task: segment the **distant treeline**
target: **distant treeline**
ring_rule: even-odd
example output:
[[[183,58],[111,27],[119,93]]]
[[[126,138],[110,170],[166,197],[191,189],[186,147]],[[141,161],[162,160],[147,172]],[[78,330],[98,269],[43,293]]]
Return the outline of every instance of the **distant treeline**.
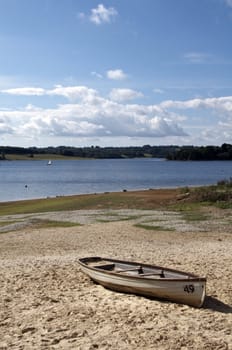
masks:
[[[232,145],[224,143],[222,146],[204,146],[200,147],[194,146],[176,146],[172,145],[168,146],[154,146],[146,145],[138,147],[131,146],[129,147],[102,147],[98,146],[84,147],[72,147],[68,146],[48,147],[38,148],[40,147],[31,147],[27,148],[7,146],[0,146],[0,160],[6,160],[8,155],[16,155],[25,156],[29,158],[32,158],[37,155],[57,155],[65,157],[93,158],[100,159],[110,159],[131,158],[142,157],[165,158],[169,160],[232,160]]]
[[[225,143],[221,145],[223,146],[204,146],[199,147],[193,146],[185,146],[179,147],[179,149],[174,152],[168,154],[167,157],[168,160],[184,160],[182,161],[189,160],[193,161],[210,160],[232,160],[232,145],[230,144]]]
[[[166,158],[169,153],[173,153],[177,146],[154,146],[146,145],[141,147],[102,147],[98,146],[82,147],[72,147],[68,146],[48,147],[42,148],[32,147],[26,148],[20,147],[0,146],[0,151],[1,159],[7,159],[7,155],[13,154],[16,155],[22,155],[33,158],[35,156],[40,154],[47,155],[45,154],[73,157],[87,158],[108,159],[144,157],[149,157]]]

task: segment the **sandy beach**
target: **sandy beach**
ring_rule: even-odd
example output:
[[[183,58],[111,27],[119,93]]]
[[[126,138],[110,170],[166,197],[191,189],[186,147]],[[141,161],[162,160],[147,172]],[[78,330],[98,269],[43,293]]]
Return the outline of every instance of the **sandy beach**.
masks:
[[[0,349],[111,349],[202,349],[206,350],[217,349],[232,349],[232,269],[231,265],[232,245],[231,211],[212,212],[209,221],[187,223],[179,213],[161,211],[117,210],[82,211],[54,213],[16,217],[19,223],[6,226],[0,234],[1,297],[0,302]],[[203,307],[199,309],[184,305],[149,299],[144,297],[113,292],[95,284],[81,272],[78,262],[78,258],[92,255],[152,263],[198,274],[207,277],[207,296]],[[30,222],[37,217],[63,220],[80,223],[82,225],[65,228],[38,228],[30,226]],[[143,224],[154,226],[154,230],[144,229]],[[10,220],[8,216],[0,220]]]

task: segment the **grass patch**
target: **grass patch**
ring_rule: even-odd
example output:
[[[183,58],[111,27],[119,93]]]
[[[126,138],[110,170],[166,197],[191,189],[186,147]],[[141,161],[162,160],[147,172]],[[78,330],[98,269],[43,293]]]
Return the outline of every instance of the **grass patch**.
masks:
[[[24,214],[43,212],[62,211],[82,209],[89,209],[94,208],[100,203],[105,202],[104,198],[100,198],[99,196],[95,197],[94,195],[91,196],[85,195],[81,196],[69,196],[53,198],[40,199],[32,200],[28,200],[13,202],[0,203],[0,209],[1,215]]]
[[[184,202],[179,201],[171,205],[170,208],[171,210],[181,212],[199,211],[204,207],[210,205],[210,203],[205,202],[191,201],[187,200],[189,201],[182,201]]]
[[[207,186],[200,187],[191,189],[191,193],[192,201],[196,201],[204,203],[209,203],[212,205],[217,205],[215,206],[227,204],[226,205],[226,206],[231,208],[232,206],[232,181],[231,179],[227,181],[225,180],[220,181],[217,185]]]
[[[190,187],[192,188],[186,187],[181,189],[180,192],[182,194],[188,194],[184,200],[174,204],[176,210],[185,210],[184,207],[194,206],[195,207],[200,207],[204,206],[209,205],[217,207],[224,209],[228,209],[232,208],[232,177],[228,180],[221,180],[215,185],[195,187]]]
[[[232,204],[231,202],[227,202],[223,201],[224,202],[218,202],[214,205],[217,207],[221,209],[232,209]]]
[[[13,202],[8,202],[0,203],[0,215],[27,214],[31,213],[46,212],[59,211],[95,209],[154,209],[160,207],[160,200],[156,198],[156,189],[151,191],[114,192],[99,194],[80,195],[74,196],[64,196],[52,198],[19,201]],[[174,195],[176,190],[173,190],[173,194],[168,190],[169,195],[167,200]],[[162,190],[162,193],[166,193],[166,190]],[[158,193],[160,193],[158,189]]]
[[[33,219],[32,222],[32,226],[35,228],[48,228],[63,227],[63,228],[76,226],[80,226],[80,224],[79,223],[75,223],[63,221],[50,220],[42,219]]]
[[[137,224],[133,226],[136,226],[134,227],[142,228],[146,230],[159,231],[175,231],[175,229],[173,228],[166,228],[162,226],[155,226],[147,224]]]
[[[20,222],[18,221],[0,221],[0,227],[2,227],[13,224]]]
[[[190,190],[188,186],[184,186],[186,187],[182,187],[180,190],[181,195],[182,194],[186,194],[190,192]]]
[[[185,221],[189,222],[193,222],[204,221],[208,219],[208,216],[204,213],[200,211],[185,211],[182,216]]]
[[[48,220],[44,219],[33,219],[29,222],[31,223],[27,223],[26,226],[34,229],[53,228],[66,228],[76,226],[81,226],[81,224],[77,223],[68,222],[64,221]],[[0,223],[0,227],[4,228],[5,226],[6,228],[3,232],[0,232],[0,234],[2,234],[13,231],[12,230],[12,228],[7,230],[7,228],[7,226],[15,223],[19,223],[19,221],[14,221],[16,222],[11,221],[13,222],[5,222]],[[20,223],[22,223],[21,220]]]
[[[104,216],[105,218],[101,219],[101,218],[96,221],[104,223],[115,221],[127,221],[134,220],[138,219],[142,217],[141,215],[135,215],[123,216],[123,214],[115,213],[106,213],[108,214],[104,214]],[[107,218],[108,216],[109,218],[108,220]]]
[[[207,220],[209,218],[205,211],[203,211],[203,209],[211,204],[208,202],[200,203],[202,202],[187,202],[185,203],[178,203],[172,206],[172,209],[181,213],[183,219],[187,222],[194,222]]]

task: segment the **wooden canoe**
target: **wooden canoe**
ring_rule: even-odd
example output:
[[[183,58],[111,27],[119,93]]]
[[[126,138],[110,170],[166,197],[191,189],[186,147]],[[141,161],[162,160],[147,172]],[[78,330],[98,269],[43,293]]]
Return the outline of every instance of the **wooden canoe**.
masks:
[[[206,290],[206,278],[197,276],[193,274],[163,267],[146,264],[99,257],[87,257],[79,259],[81,270],[93,280],[107,288],[118,291],[142,295],[184,304],[196,307],[201,307],[204,301]]]

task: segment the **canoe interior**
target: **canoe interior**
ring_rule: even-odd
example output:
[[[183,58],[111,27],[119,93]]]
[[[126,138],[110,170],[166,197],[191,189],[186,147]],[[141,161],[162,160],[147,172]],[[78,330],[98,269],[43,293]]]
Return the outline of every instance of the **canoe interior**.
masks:
[[[87,268],[96,269],[103,272],[108,273],[114,273],[133,277],[153,279],[168,279],[168,280],[172,279],[177,280],[184,279],[205,280],[205,278],[201,278],[195,275],[188,273],[184,272],[152,265],[144,264],[133,262],[128,262],[119,260],[103,258],[99,257],[93,257],[89,258],[84,258],[80,259],[80,263],[84,264]]]
[[[176,302],[196,307],[201,307],[204,301],[206,290],[206,278],[197,276],[192,274],[176,270],[147,264],[97,257],[88,257],[79,259],[82,271],[88,275],[93,280],[101,284],[105,287],[117,291],[142,295]]]

